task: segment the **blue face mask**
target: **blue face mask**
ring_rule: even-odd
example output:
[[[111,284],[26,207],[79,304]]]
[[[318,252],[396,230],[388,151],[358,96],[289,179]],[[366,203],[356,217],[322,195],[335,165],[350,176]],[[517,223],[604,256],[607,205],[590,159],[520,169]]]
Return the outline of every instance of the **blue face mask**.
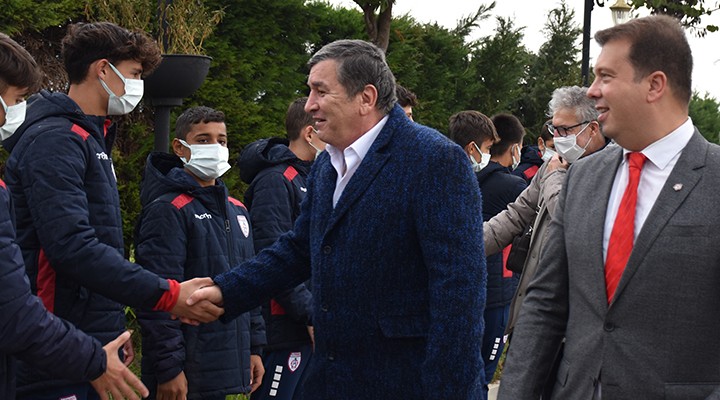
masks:
[[[542,160],[546,162],[550,160],[553,156],[557,154],[554,150],[551,149],[546,147],[542,155]]]

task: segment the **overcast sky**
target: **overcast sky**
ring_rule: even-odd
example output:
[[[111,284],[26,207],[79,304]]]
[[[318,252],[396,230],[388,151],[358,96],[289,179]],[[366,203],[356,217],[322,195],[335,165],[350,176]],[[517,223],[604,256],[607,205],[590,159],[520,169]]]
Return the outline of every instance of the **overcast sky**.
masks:
[[[486,1],[470,0],[397,0],[392,13],[396,16],[408,14],[423,24],[435,22],[447,28],[454,28],[460,18],[473,14],[481,4],[489,4],[490,0]],[[507,1],[497,0],[493,15],[514,18],[516,27],[525,26],[525,45],[535,53],[545,39],[542,30],[547,18],[547,13],[558,5],[560,1],[540,0],[521,0]],[[710,33],[704,38],[697,38],[688,31],[688,36],[693,52],[694,59],[693,88],[702,95],[706,92],[720,101],[720,32]],[[592,15],[591,33],[612,26],[612,18],[608,5],[613,4],[615,0],[606,0],[607,5],[603,8],[595,6]],[[472,34],[473,38],[492,35],[495,27],[496,21],[492,18],[485,21],[482,27]],[[566,3],[574,8],[577,24],[582,27],[584,8],[584,0],[567,0]],[[327,0],[331,4],[361,10],[352,0]],[[709,17],[704,17],[703,22],[720,26],[720,11]],[[591,39],[590,66],[600,52],[600,48]],[[580,38],[577,49],[581,48]]]

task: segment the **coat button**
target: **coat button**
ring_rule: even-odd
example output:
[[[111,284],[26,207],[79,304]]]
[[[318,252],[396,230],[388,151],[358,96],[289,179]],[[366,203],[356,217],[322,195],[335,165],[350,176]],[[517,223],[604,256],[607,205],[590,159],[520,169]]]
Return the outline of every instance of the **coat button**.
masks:
[[[327,359],[330,361],[334,361],[335,359],[335,354],[331,352],[332,353],[328,353]]]
[[[613,323],[609,322],[606,322],[604,325],[604,330],[608,332],[610,332],[614,331],[615,327]]]
[[[323,253],[326,254],[330,254],[332,249],[331,246],[327,245],[323,247]]]
[[[324,312],[328,312],[329,308],[326,303],[321,305],[321,310]]]

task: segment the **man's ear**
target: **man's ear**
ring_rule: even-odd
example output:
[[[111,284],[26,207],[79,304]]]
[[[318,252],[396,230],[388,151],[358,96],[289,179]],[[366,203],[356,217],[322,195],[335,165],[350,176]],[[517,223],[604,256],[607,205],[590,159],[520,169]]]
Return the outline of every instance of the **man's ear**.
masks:
[[[110,70],[109,63],[108,59],[99,59],[90,64],[88,71],[88,76],[93,77],[100,77],[106,80],[106,76]]]
[[[364,88],[359,94],[360,107],[360,111],[361,115],[366,115],[370,112],[376,108],[377,101],[378,97],[378,91],[374,85],[368,84]]]
[[[469,155],[472,155],[476,150],[475,145],[477,144],[473,141],[470,141],[464,148],[465,152]]]
[[[186,147],[181,143],[180,143],[179,139],[175,138],[172,141],[172,146],[174,154],[179,157],[184,157],[184,156],[183,152]]]
[[[647,76],[645,79],[648,81],[648,88],[647,99],[648,103],[653,103],[657,101],[663,97],[666,93],[668,89],[667,81],[667,77],[664,72],[660,71],[655,71]]]
[[[312,140],[312,134],[314,131],[312,126],[310,125],[309,125],[304,128],[303,129],[301,132],[302,137],[304,138],[306,142],[310,143]]]

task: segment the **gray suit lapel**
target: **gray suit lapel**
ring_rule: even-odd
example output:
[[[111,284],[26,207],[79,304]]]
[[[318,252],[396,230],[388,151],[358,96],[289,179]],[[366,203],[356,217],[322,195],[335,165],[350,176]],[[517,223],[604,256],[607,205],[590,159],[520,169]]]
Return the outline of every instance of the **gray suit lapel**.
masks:
[[[703,167],[705,166],[708,148],[708,144],[698,131],[696,130],[691,139],[683,150],[678,160],[660,193],[647,218],[636,240],[625,270],[618,285],[615,298],[619,297],[627,283],[631,279],[659,234],[679,207],[698,183],[702,175]],[[682,186],[676,190],[678,184]]]
[[[593,274],[590,278],[593,283],[593,292],[598,298],[598,304],[607,304],[607,297],[605,283],[605,272],[603,252],[603,239],[605,220],[609,199],[617,169],[622,161],[622,150],[619,146],[611,145],[596,156],[603,158],[596,171],[592,172],[596,179],[584,186],[588,191],[588,203],[577,206],[587,208],[589,204],[596,204],[592,209],[599,212],[592,212],[588,219],[588,238],[587,243],[596,243],[600,244],[593,253],[592,265],[596,265],[589,272]]]

